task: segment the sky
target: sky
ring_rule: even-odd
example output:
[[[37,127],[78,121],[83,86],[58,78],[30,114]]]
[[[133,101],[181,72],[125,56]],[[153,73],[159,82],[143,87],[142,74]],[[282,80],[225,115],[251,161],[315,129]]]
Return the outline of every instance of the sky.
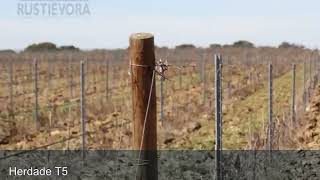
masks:
[[[83,49],[106,48],[124,48],[128,46],[130,34],[138,32],[149,32],[155,34],[155,45],[172,47],[184,43],[191,43],[197,46],[206,47],[213,43],[230,44],[238,40],[247,40],[261,46],[269,45],[276,46],[284,41],[303,44],[311,48],[320,48],[320,9],[320,0],[196,0],[84,0],[88,5],[91,15],[63,16],[24,16],[18,15],[18,3],[39,3],[39,0],[28,1],[24,0],[7,0],[1,2],[0,9],[0,49],[11,49],[20,50],[33,43],[46,42],[52,42],[58,45],[74,45]]]

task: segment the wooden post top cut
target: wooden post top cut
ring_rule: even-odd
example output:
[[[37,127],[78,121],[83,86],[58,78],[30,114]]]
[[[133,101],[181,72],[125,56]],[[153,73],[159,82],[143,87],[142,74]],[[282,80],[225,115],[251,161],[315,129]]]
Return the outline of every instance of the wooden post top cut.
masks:
[[[134,39],[138,40],[149,39],[154,38],[153,34],[149,33],[145,33],[141,32],[143,33],[135,33],[130,36],[130,39]]]

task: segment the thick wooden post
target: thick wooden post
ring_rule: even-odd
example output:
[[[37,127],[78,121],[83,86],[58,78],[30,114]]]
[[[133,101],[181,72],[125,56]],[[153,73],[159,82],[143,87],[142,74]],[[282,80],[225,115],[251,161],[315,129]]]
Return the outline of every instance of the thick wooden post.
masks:
[[[130,36],[130,58],[132,82],[132,91],[133,95],[132,99],[133,107],[133,150],[139,150],[139,155],[137,169],[136,180],[157,180],[157,134],[156,105],[156,101],[155,72],[154,73],[155,65],[154,40],[153,34],[143,33],[138,33]]]

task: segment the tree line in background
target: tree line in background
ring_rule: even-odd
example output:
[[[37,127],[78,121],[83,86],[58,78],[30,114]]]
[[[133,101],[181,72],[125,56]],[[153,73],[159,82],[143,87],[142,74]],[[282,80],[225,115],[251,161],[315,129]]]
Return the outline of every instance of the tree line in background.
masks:
[[[26,47],[23,51],[24,52],[46,52],[65,51],[80,51],[80,48],[78,48],[72,45],[64,46],[57,46],[56,44],[49,42],[42,42],[44,43],[32,44]],[[13,50],[9,49],[4,49],[6,50],[0,50],[0,53],[6,53],[8,54],[13,53],[17,53]]]
[[[80,51],[80,49],[72,45],[68,46],[62,46],[58,47],[56,44],[49,42],[43,42],[45,43],[33,44],[28,46],[24,51],[28,52],[51,51]]]
[[[253,43],[249,41],[244,40],[240,40],[238,41],[237,41],[232,44],[227,44],[223,45],[215,43],[209,45],[209,48],[256,48],[257,46]],[[282,42],[277,48],[290,48],[305,49],[305,46],[293,43],[286,42]],[[198,48],[195,45],[191,44],[182,44],[175,47],[177,49]],[[271,46],[267,48],[276,48]],[[164,48],[168,48],[166,47],[161,47]],[[266,48],[264,47],[259,47],[262,48]]]
[[[57,46],[56,44],[49,42],[42,42],[44,43],[32,44],[25,48],[23,52],[43,52],[68,51],[80,51],[80,48],[73,46],[75,45],[61,46]],[[236,48],[256,48],[255,44],[249,41],[244,40],[241,40],[237,41],[232,44],[227,44],[223,45],[215,43],[216,44],[210,44],[209,48],[227,48],[231,47]],[[303,49],[306,47],[305,46],[293,43],[286,42],[282,42],[278,47],[279,48],[292,48]],[[180,49],[197,48],[195,45],[191,44],[182,44],[175,47],[176,49]],[[12,53],[16,53],[15,51],[10,49],[5,49],[7,50],[0,50],[0,53],[4,53],[8,54]],[[160,48],[167,49],[168,49],[168,47],[162,47]],[[161,47],[157,47],[155,48],[159,48]]]
[[[225,45],[216,44],[212,44],[211,43],[210,48],[223,48],[228,47],[245,48],[254,48],[256,47],[254,43],[245,40],[235,41],[232,45],[227,44]],[[286,42],[282,42],[278,47],[279,48],[291,48],[304,49],[305,47],[305,46],[293,43]],[[270,48],[272,48],[271,46]]]

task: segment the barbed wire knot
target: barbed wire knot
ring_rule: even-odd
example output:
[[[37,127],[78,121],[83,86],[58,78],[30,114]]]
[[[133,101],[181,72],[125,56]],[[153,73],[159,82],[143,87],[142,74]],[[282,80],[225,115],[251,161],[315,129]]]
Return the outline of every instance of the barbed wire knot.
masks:
[[[166,80],[167,78],[165,77],[165,73],[168,69],[169,66],[167,61],[168,60],[164,61],[161,59],[157,62],[156,63],[156,72],[160,77],[161,75],[162,80]]]

